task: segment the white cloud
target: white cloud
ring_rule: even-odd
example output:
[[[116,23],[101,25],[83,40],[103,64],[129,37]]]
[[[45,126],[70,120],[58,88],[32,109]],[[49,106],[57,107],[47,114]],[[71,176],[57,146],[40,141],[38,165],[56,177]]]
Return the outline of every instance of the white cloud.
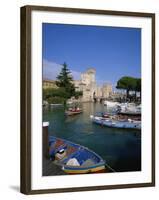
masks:
[[[76,71],[72,70],[70,70],[72,75],[75,81],[76,80],[80,80],[81,78],[81,72]]]
[[[56,78],[60,72],[62,67],[63,66],[54,62],[49,61],[45,59],[43,61],[43,79],[57,80],[56,79]],[[80,75],[82,73],[77,71],[71,70],[70,70],[74,80],[78,80],[80,79]]]

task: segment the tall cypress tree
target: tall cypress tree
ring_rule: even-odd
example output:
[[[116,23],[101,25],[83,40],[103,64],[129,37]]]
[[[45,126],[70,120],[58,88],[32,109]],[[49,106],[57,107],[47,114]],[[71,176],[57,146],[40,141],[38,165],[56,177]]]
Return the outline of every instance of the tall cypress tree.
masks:
[[[69,98],[75,95],[75,88],[73,82],[73,78],[69,69],[68,68],[66,63],[64,63],[60,73],[57,77],[57,79],[56,83],[58,87],[63,88],[64,88],[67,94],[67,97],[65,98]]]

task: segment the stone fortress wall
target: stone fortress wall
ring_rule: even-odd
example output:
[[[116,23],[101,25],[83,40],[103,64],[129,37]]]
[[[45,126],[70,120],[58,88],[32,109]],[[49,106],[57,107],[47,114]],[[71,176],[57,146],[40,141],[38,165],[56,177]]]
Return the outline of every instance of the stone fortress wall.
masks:
[[[96,70],[93,68],[89,68],[83,73],[81,73],[81,79],[79,80],[75,80],[74,83],[76,90],[77,91],[81,91],[83,92],[83,96],[81,97],[81,101],[83,102],[94,101],[94,99],[95,97],[100,98],[106,98],[110,97],[113,91],[112,90],[112,85],[110,84],[103,84],[103,86],[98,86],[96,82]]]

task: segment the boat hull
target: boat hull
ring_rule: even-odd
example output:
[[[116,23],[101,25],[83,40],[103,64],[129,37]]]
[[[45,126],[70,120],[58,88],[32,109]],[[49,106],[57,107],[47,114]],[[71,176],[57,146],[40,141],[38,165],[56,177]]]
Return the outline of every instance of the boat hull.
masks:
[[[86,169],[79,169],[81,168],[77,169],[65,168],[63,169],[66,173],[71,174],[80,174],[95,173],[106,172],[106,169],[104,163],[103,165],[90,168]]]
[[[70,116],[77,115],[82,113],[82,111],[76,111],[70,112],[72,111],[67,111],[66,110],[65,115]]]
[[[117,113],[122,115],[137,116],[141,116],[141,105],[139,106],[137,106],[133,103],[125,103],[127,104],[120,105],[118,108],[118,109]]]
[[[120,105],[120,103],[116,102],[104,101],[104,105],[111,108],[116,107]]]
[[[118,112],[119,115],[123,115],[132,116],[141,116],[141,112]]]
[[[97,124],[108,127],[115,128],[131,129],[136,129],[140,130],[141,128],[141,122],[139,121],[124,121],[110,120],[111,119],[106,120],[99,117],[92,117],[92,121]]]
[[[95,173],[99,173],[103,171],[104,173],[105,169],[105,161],[97,154],[91,150],[85,147],[78,144],[73,143],[69,141],[51,136],[50,139],[49,150],[50,154],[50,158],[54,158],[54,163],[61,167],[63,171],[69,174],[78,174]],[[76,159],[76,162],[78,159],[78,163],[75,164],[77,165],[71,164],[70,165],[70,160],[74,160],[72,159]],[[58,154],[58,156],[57,157],[57,152],[62,152],[62,154]]]

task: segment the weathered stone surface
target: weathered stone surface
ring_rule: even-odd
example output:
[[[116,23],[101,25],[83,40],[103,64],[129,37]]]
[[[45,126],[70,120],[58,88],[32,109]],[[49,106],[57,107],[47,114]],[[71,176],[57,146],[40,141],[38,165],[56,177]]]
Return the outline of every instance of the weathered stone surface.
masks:
[[[94,97],[104,98],[108,98],[112,93],[112,85],[110,84],[105,84],[102,86],[98,86],[96,82],[96,70],[94,68],[90,68],[83,73],[81,73],[81,80],[75,80],[74,83],[77,91],[82,91],[83,93],[83,97],[82,95],[81,101],[84,102],[93,101],[94,99]]]

